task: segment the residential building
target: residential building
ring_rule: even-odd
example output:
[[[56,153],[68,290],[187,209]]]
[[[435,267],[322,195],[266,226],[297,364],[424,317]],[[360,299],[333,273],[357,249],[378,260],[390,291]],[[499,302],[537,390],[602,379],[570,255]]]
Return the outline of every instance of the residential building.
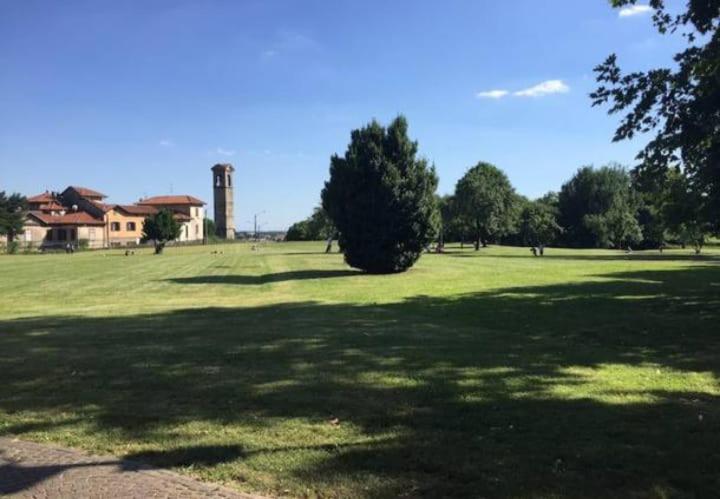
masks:
[[[181,237],[177,240],[181,242],[203,240],[204,236],[204,223],[205,215],[204,202],[192,196],[186,195],[171,195],[169,196],[160,196],[152,197],[140,200],[136,205],[157,209],[167,209],[173,212],[177,220],[182,223]]]
[[[146,217],[155,214],[161,209],[170,210],[182,227],[178,241],[185,242],[200,241],[204,239],[204,202],[194,197],[185,195],[159,196],[144,199],[133,205],[109,204],[105,202],[106,196],[98,191],[82,187],[70,186],[61,193],[55,192],[47,192],[28,198],[29,209],[24,230],[16,239],[21,245],[48,248],[62,248],[68,245],[101,248],[139,244],[142,237],[143,224]]]

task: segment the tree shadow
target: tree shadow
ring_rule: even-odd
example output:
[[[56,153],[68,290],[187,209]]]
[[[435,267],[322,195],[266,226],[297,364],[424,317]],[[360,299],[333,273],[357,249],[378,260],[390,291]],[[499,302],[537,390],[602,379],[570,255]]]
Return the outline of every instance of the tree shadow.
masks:
[[[93,475],[123,471],[136,472],[161,467],[215,466],[244,458],[245,454],[242,448],[236,445],[206,445],[181,447],[172,449],[141,452],[128,454],[118,459],[100,459],[88,456],[63,454],[58,464],[33,465],[27,463],[36,461],[38,454],[41,461],[46,462],[52,459],[54,450],[49,452],[43,449],[21,451],[18,455],[19,461],[2,457],[4,453],[0,448],[0,494],[15,494],[29,490],[36,485],[68,471],[84,468],[111,468],[104,471],[93,471]],[[22,443],[26,448],[35,444]],[[88,479],[86,477],[68,479]],[[55,493],[61,493],[59,488]]]
[[[68,464],[32,466],[28,466],[14,463],[0,464],[0,494],[4,495],[17,494],[27,490],[39,483],[46,481],[52,477],[60,474],[72,469],[93,467],[118,464],[118,461],[104,462],[95,462]]]
[[[167,468],[195,466],[214,466],[245,458],[246,452],[241,445],[208,445],[186,446],[163,450],[150,450],[127,454],[122,458],[128,462],[124,466],[131,470],[135,463],[146,463],[154,466]]]
[[[650,262],[665,261],[699,262],[710,263],[720,263],[720,255],[708,254],[694,255],[696,254],[674,254],[670,253],[660,254],[649,254],[645,252],[628,253],[620,252],[616,254],[594,254],[584,255],[575,253],[571,254],[552,254],[552,249],[545,249],[545,255],[541,257],[534,257],[529,251],[527,255],[515,254],[496,254],[498,253],[484,254],[481,250],[477,252],[445,252],[446,255],[453,258],[466,258],[479,257],[509,259],[537,259],[542,261],[543,259],[554,260],[577,261],[646,261]]]
[[[367,275],[361,271],[349,270],[303,270],[255,275],[211,275],[164,279],[167,281],[179,284],[211,284],[234,285],[261,285],[287,281],[323,279],[358,276]]]
[[[215,467],[228,460],[270,467],[278,493],[286,480],[298,480],[321,495],[355,482],[354,495],[367,497],[532,496],[575,497],[673,495],[691,497],[714,496],[720,485],[720,399],[716,390],[699,389],[701,376],[720,377],[720,335],[716,334],[720,307],[720,266],[706,265],[677,270],[626,272],[597,276],[598,281],[512,288],[447,297],[418,296],[390,304],[350,304],[290,303],[244,308],[205,308],[123,317],[44,317],[0,321],[0,369],[5,378],[0,387],[0,410],[8,414],[29,412],[51,424],[52,413],[81,414],[92,431],[125,442],[158,442],[158,449],[134,457],[163,466]],[[177,429],[200,421],[237,429],[221,449],[182,451],[188,436]],[[355,429],[334,439],[326,429],[334,419]],[[252,436],[265,432],[283,434],[283,445]],[[305,427],[305,433],[279,430],[278,421]],[[322,441],[307,442],[309,432],[327,434]],[[680,376],[681,381],[662,382],[663,376]]]

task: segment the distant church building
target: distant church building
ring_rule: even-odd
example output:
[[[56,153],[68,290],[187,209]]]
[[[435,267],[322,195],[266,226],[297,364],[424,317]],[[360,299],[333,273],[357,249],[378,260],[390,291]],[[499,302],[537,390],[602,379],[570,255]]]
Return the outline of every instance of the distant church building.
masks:
[[[212,167],[213,174],[214,196],[214,219],[217,236],[224,239],[235,239],[234,210],[232,176],[234,172],[234,167],[230,164],[217,164]]]

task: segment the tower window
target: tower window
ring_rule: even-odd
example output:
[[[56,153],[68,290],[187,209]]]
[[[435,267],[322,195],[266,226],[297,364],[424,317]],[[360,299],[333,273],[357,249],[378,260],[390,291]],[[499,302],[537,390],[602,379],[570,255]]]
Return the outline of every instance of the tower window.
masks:
[[[231,176],[229,173],[227,176],[227,183],[228,187],[232,187],[232,183]]]
[[[222,180],[220,175],[217,175],[216,178],[215,186],[217,187],[221,187],[222,185]]]

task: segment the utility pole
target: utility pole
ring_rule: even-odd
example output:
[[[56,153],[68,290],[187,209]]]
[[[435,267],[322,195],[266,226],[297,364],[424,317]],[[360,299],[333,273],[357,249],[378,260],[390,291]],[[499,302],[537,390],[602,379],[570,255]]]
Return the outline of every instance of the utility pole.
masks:
[[[257,220],[258,216],[263,214],[266,213],[265,210],[261,211],[261,212],[254,214],[254,237],[257,241],[258,237],[258,227]]]

